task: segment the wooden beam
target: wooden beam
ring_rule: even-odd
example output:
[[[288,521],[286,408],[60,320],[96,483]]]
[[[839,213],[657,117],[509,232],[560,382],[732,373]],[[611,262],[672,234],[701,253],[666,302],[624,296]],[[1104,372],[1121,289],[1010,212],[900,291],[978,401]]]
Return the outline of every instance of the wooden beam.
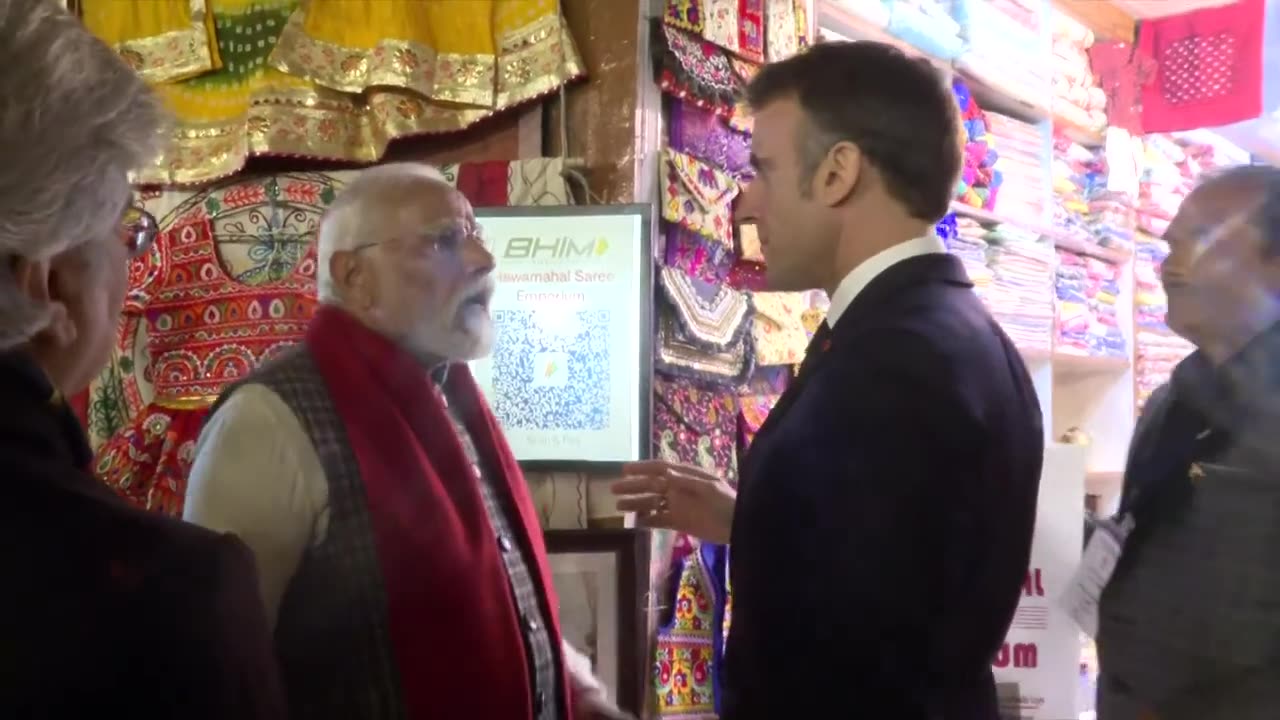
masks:
[[[1107,0],[1052,0],[1053,8],[1070,16],[1092,30],[1098,38],[1118,41],[1135,42],[1135,20],[1126,12]]]

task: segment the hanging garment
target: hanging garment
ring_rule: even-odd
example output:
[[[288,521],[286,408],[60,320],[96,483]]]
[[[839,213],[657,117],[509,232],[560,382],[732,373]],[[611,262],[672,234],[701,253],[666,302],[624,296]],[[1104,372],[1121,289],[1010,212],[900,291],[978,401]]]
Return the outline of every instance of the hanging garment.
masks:
[[[673,573],[675,579],[670,619],[657,631],[653,680],[657,703],[657,717],[684,720],[715,720],[718,711],[716,690],[725,634],[729,620],[728,613],[726,547],[699,541],[680,535],[673,553]]]
[[[335,90],[352,93],[387,87],[413,91],[430,100],[496,109],[509,107],[545,94],[582,74],[581,64],[555,0],[470,0],[466,2],[423,2],[419,0],[311,0],[292,14],[268,60],[275,68]]]
[[[146,4],[90,0],[82,0],[80,4],[83,22],[90,31],[109,45],[147,82],[153,84],[183,80],[222,67],[214,32],[214,21],[206,0],[150,0]]]
[[[1170,132],[1220,126],[1256,118],[1263,112],[1263,72],[1264,0],[1240,0],[1231,4],[1143,22],[1139,35],[1139,51],[1155,60],[1157,68],[1154,79],[1142,89],[1142,126],[1146,133]]]
[[[412,0],[319,1],[300,9],[300,0],[190,0],[203,6],[213,28],[214,44],[207,48],[211,69],[178,82],[156,80],[155,88],[177,120],[172,140],[157,164],[136,173],[138,184],[198,184],[237,173],[250,155],[272,155],[368,163],[379,160],[392,140],[412,135],[460,131],[495,113],[551,91],[585,74],[582,62],[552,0],[485,0],[448,4],[448,18],[436,13],[426,17],[424,9],[443,5]],[[177,0],[128,4],[113,0],[82,0],[89,29],[125,52],[120,41],[141,33],[135,28],[162,28],[174,25]],[[416,55],[397,38],[406,32],[446,36],[475,50],[464,64],[460,56]],[[342,24],[351,47],[323,42],[308,34],[318,27],[327,33]],[[378,24],[422,16],[430,25]],[[403,81],[391,83],[387,74],[398,67]],[[355,8],[364,8],[358,23],[347,15]],[[371,37],[387,38],[382,46],[368,45]],[[450,90],[464,85],[473,91],[466,95]],[[460,98],[459,102],[443,102],[445,96]],[[475,71],[487,61],[488,73]],[[450,79],[437,87],[434,77]]]
[[[265,359],[301,340],[315,309],[314,250],[304,239],[313,228],[333,188],[307,176],[229,183],[192,196],[160,223],[163,230],[151,252],[131,265],[130,293],[125,306],[126,318],[143,318],[146,323],[149,377],[155,394],[151,402],[134,414],[130,423],[100,447],[93,467],[98,477],[126,499],[143,508],[180,517],[196,440],[208,410],[224,387],[255,369]],[[267,223],[277,231],[278,244],[264,239],[251,247],[286,255],[278,264],[267,263],[268,280],[253,286],[230,274],[218,251],[218,234],[244,232],[248,223]]]

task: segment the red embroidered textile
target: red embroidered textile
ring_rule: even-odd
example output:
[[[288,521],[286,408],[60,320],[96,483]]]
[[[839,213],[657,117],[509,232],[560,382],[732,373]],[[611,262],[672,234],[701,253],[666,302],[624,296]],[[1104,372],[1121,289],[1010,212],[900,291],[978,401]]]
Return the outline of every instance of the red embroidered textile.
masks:
[[[1229,5],[1143,22],[1140,29],[1139,50],[1156,61],[1158,67],[1153,80],[1144,87],[1142,95],[1142,125],[1146,133],[1170,132],[1225,125],[1256,118],[1263,112],[1263,72],[1264,0],[1240,0]]]
[[[315,308],[315,249],[310,249],[298,266],[281,280],[261,285],[245,285],[228,274],[219,257],[211,218],[199,214],[161,233],[152,252],[133,262],[126,312],[144,314],[147,320],[149,371],[155,392],[154,401],[135,415],[130,424],[100,447],[94,465],[96,475],[113,490],[139,507],[180,518],[197,437],[213,400],[230,383],[248,374],[267,358],[302,339]],[[245,204],[257,203],[261,188],[247,187],[239,194]]]
[[[421,365],[391,342],[336,308],[321,306],[306,337],[360,468],[387,599],[389,632],[402,681],[408,720],[444,718],[529,718],[534,716],[521,629],[497,542],[468,462],[440,397]],[[560,642],[557,607],[545,547],[535,509],[520,470],[496,422],[465,364],[456,364],[445,381],[463,407],[476,449],[501,476],[498,484],[509,492],[513,528],[529,553],[530,568],[544,593],[552,641]],[[562,676],[561,697],[572,702],[567,677]],[[502,673],[476,670],[503,667]]]

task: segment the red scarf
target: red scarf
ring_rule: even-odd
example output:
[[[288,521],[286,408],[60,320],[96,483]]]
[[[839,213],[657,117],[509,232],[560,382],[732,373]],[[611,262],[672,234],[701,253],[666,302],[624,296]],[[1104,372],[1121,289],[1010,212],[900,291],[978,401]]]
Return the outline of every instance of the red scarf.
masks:
[[[403,699],[408,720],[447,718],[533,718],[533,709],[521,627],[505,568],[471,465],[427,371],[408,354],[340,309],[322,305],[310,326],[306,340],[340,417],[359,466],[386,593],[389,633],[401,679]],[[507,488],[514,513],[511,524],[527,554],[531,573],[543,589],[553,642],[560,643],[556,604],[540,526],[521,471],[465,364],[451,366],[447,381],[451,401],[461,404],[473,442],[498,488]],[[568,679],[562,675],[561,697],[569,704]]]

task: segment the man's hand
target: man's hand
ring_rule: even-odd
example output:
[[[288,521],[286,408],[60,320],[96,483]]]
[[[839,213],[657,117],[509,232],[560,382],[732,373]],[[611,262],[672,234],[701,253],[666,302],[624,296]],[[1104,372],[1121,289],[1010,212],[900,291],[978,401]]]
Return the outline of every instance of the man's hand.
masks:
[[[624,468],[624,478],[614,483],[610,491],[619,496],[616,508],[622,512],[635,512],[638,523],[650,527],[672,529],[711,542],[728,544],[737,492],[724,480],[701,469],[660,460],[651,460],[628,464]]]
[[[590,659],[566,641],[562,641],[562,653],[565,666],[567,670],[573,695],[573,720],[636,720],[632,715],[621,710],[608,698],[606,689],[593,674]]]

